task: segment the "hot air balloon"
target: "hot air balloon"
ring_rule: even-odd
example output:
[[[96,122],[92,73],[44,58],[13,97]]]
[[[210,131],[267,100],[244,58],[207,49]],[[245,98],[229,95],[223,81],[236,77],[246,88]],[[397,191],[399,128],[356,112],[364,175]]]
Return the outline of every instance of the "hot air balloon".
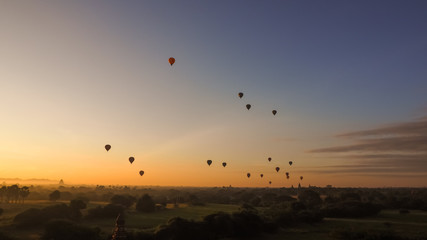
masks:
[[[287,177],[287,179],[291,178],[288,176],[290,175],[285,176]]]
[[[277,111],[278,110],[274,110],[272,111],[273,115],[276,115]]]
[[[169,57],[169,62],[171,66],[175,63],[175,60],[172,56],[170,59]]]
[[[278,167],[275,168],[276,172],[279,172],[280,168]]]
[[[129,157],[129,162],[132,164],[134,161],[135,160],[134,157]]]
[[[251,174],[249,173],[247,173],[247,177],[250,178]]]
[[[270,180],[269,182],[270,186],[272,182]]]
[[[239,92],[238,94],[239,98],[242,98],[244,94],[242,93],[244,92]]]
[[[260,174],[260,177],[263,178],[263,174]]]
[[[289,172],[286,172],[286,175],[289,176]]]
[[[144,175],[144,171],[141,170],[139,173],[141,177],[142,176]]]
[[[251,105],[249,104],[247,104],[246,107],[249,111],[251,107]]]
[[[210,166],[212,164],[212,160],[207,160],[207,164]]]
[[[107,144],[106,146],[105,144],[105,148],[107,152],[111,149],[111,145]]]
[[[268,161],[271,162],[272,158],[270,157],[269,156]]]
[[[292,161],[289,161],[289,162],[290,167],[293,163]]]
[[[300,176],[300,179],[303,180],[303,176]]]
[[[222,163],[223,167],[226,167],[227,163],[225,162]]]

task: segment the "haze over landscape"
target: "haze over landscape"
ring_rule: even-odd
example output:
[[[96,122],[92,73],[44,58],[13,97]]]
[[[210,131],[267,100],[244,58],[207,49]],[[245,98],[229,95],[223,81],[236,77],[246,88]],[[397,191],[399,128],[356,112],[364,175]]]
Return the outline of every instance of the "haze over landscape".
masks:
[[[0,1],[0,180],[12,184],[21,179],[64,180],[66,184],[185,186],[287,187],[299,185],[354,187],[427,187],[427,1],[355,1],[272,1],[265,4],[253,1]],[[177,59],[173,67],[167,62],[170,57]],[[133,165],[128,162],[129,156],[136,157]],[[105,151],[104,144],[111,144],[111,150]],[[208,158],[214,161],[210,167],[205,163]],[[246,103],[253,105],[249,112],[245,107]],[[288,181],[284,172],[292,172]],[[251,178],[245,177],[248,172],[253,174]],[[277,116],[270,112],[277,108]],[[144,169],[143,177],[137,173]]]

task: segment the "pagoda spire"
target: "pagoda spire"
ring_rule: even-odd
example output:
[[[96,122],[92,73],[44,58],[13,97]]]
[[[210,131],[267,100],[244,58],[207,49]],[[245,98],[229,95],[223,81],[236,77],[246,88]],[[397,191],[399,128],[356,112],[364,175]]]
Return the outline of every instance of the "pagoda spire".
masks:
[[[127,233],[126,233],[124,225],[125,225],[125,221],[123,217],[122,217],[120,213],[116,219],[116,223],[112,236],[111,240],[127,240]]]

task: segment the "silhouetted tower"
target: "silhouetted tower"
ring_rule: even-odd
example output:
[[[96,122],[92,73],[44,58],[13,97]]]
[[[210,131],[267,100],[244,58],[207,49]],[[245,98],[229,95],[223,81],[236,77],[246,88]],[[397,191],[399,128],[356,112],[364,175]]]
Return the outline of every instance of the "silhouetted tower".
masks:
[[[111,240],[127,240],[127,234],[124,227],[125,221],[123,217],[119,214],[116,220],[116,225],[113,232]]]

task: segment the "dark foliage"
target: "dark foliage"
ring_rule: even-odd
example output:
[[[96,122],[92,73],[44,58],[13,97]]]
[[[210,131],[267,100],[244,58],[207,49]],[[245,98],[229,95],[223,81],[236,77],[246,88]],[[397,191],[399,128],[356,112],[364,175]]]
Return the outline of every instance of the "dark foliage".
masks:
[[[113,204],[119,204],[125,206],[126,208],[130,208],[136,201],[136,198],[132,196],[127,194],[128,195],[117,195],[117,194],[112,196],[110,202]]]
[[[100,229],[95,228],[91,228],[78,225],[76,223],[65,220],[54,220],[47,223],[43,236],[42,235],[41,240],[97,240],[101,240],[100,233]]]
[[[355,218],[372,216],[376,215],[380,212],[382,207],[380,205],[367,202],[367,203],[356,201],[345,201],[327,205],[323,210],[325,217],[338,217],[338,218],[342,217]]]
[[[123,214],[125,208],[121,205],[111,204],[109,204],[103,207],[99,206],[95,208],[92,208],[88,210],[88,215],[85,217],[89,219],[100,218],[114,218],[118,216],[118,214]]]
[[[136,210],[140,212],[146,212],[144,213],[154,212],[155,210],[155,204],[151,197],[147,194],[145,194],[140,198],[138,200],[136,206]]]
[[[82,215],[79,209],[75,209],[70,207],[65,204],[57,204],[40,209],[32,208],[28,209],[25,211],[16,215],[12,222],[21,227],[33,227],[41,225],[52,219],[60,219],[79,220]]]
[[[53,191],[53,192],[49,194],[49,200],[52,201],[56,201],[60,199],[61,195],[61,194],[59,190],[57,190]]]

